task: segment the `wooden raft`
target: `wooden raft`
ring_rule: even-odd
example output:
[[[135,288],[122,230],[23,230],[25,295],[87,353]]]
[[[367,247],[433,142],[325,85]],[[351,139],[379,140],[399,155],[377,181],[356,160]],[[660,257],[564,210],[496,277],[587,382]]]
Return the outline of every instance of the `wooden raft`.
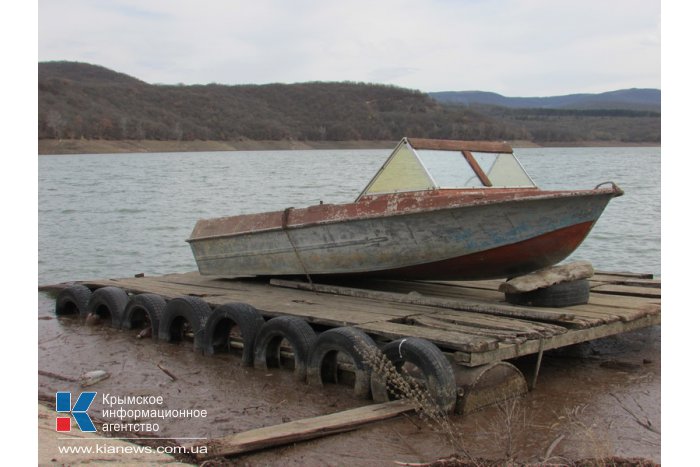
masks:
[[[90,280],[81,282],[89,287],[118,286],[130,293],[157,293],[167,299],[186,294],[201,297],[212,306],[233,302],[245,302],[255,307],[267,318],[283,315],[299,316],[312,324],[328,327],[351,325],[363,330],[377,340],[389,340],[410,336],[425,338],[436,344],[459,364],[472,367],[608,336],[657,324],[661,322],[660,281],[643,274],[597,272],[591,279],[590,303],[563,308],[546,308],[515,306],[507,304],[498,289],[503,280],[447,282],[413,281],[367,281],[338,284],[313,284],[275,279],[268,282],[252,279],[224,279],[191,272],[150,277]],[[41,286],[39,290],[58,290],[71,284]]]

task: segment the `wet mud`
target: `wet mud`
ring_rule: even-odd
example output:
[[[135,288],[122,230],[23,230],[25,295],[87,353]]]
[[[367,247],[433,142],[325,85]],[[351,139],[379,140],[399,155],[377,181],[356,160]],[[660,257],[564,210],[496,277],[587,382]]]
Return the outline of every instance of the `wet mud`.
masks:
[[[646,458],[660,463],[660,432],[661,330],[655,327],[545,353],[536,386],[527,396],[470,414],[452,417],[457,439],[413,416],[403,416],[341,434],[236,457],[240,465],[390,465],[396,462],[429,462],[465,449],[473,458],[506,459],[533,462],[613,457]],[[215,438],[242,431],[366,405],[369,401],[354,399],[351,387],[330,385],[319,389],[296,381],[291,371],[276,369],[267,371],[243,367],[238,354],[203,355],[193,351],[191,341],[173,344],[137,337],[139,331],[120,331],[104,325],[87,325],[75,316],[57,317],[54,313],[54,296],[39,292],[38,309],[38,335],[39,400],[53,401],[56,391],[97,391],[97,396],[89,411],[99,429],[101,423],[157,423],[159,429],[153,435],[183,443],[194,442],[191,438]],[[144,408],[207,411],[206,417],[172,417],[165,419],[120,420],[102,411],[117,408],[106,403],[102,396],[162,396],[163,404]],[[78,376],[92,370],[106,370],[111,376],[88,388],[79,387]],[[533,357],[513,361],[529,379],[535,367]]]

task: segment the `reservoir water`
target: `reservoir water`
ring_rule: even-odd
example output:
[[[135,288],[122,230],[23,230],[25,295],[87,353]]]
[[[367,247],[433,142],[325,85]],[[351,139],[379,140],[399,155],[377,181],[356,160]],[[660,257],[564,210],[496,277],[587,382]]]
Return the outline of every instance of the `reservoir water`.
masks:
[[[151,275],[196,270],[196,265],[186,240],[197,219],[282,209],[292,206],[300,208],[320,202],[340,203],[353,201],[388,156],[390,150],[295,150],[291,151],[261,151],[40,156],[39,161],[39,284],[104,277],[124,277],[139,273]],[[591,261],[598,270],[660,273],[660,147],[640,148],[533,148],[515,150],[522,164],[537,184],[544,189],[592,188],[599,183],[612,180],[625,190],[625,195],[612,201],[584,243],[568,260],[581,259]]]

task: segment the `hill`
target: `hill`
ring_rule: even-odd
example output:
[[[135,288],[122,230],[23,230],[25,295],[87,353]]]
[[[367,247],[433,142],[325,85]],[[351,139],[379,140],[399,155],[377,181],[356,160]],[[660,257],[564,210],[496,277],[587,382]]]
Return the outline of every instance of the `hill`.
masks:
[[[114,71],[100,66],[76,62],[58,61],[53,62],[40,62],[38,66],[39,78],[40,81],[49,82],[59,80],[78,84],[87,85],[144,86],[148,86],[147,83],[125,74]]]
[[[657,89],[640,89],[634,88],[595,94],[575,94],[546,97],[507,97],[493,92],[473,91],[453,91],[428,93],[438,102],[448,104],[475,105],[490,105],[511,108],[580,109],[584,110],[595,109],[614,109],[648,111],[661,112],[661,91]]]
[[[154,85],[100,66],[75,62],[43,62],[38,65],[39,139],[73,140],[240,141],[375,141],[398,140],[404,136],[450,139],[528,140],[544,144],[556,141],[573,142],[598,141],[652,143],[660,141],[660,114],[630,110],[624,112],[551,109],[559,113],[542,114],[540,109],[515,111],[504,107],[445,104],[420,91],[384,85],[348,82],[315,82],[291,84],[242,85]]]
[[[445,108],[422,92],[390,86],[349,82],[335,83],[316,82],[296,84],[241,85],[229,86],[215,84],[186,86],[152,85],[98,66],[71,62],[47,62],[39,64],[39,138],[193,140],[308,140],[312,141],[397,140],[407,134],[424,137],[466,139],[521,139],[525,134],[465,108]]]

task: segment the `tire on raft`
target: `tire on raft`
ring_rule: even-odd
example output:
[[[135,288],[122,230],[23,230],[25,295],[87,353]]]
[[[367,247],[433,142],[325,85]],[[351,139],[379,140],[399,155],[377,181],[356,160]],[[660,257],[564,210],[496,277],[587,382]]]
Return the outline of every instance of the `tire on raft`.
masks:
[[[425,389],[430,400],[441,410],[446,414],[451,413],[455,408],[457,397],[457,389],[455,376],[451,365],[439,348],[429,341],[421,338],[407,337],[390,342],[382,347],[382,351],[387,358],[403,378],[407,380],[401,371],[407,362],[415,366],[422,372],[425,382]],[[385,402],[391,399],[387,383],[393,386],[389,372],[392,368],[384,369],[380,368],[379,371],[373,371],[371,381],[372,395],[375,402]],[[399,394],[400,398],[407,395]],[[395,386],[393,390],[398,390]]]
[[[506,293],[505,298],[508,303],[527,306],[550,307],[562,307],[588,303],[590,295],[590,284],[587,278],[572,281],[559,283],[551,286],[521,293]]]
[[[158,328],[158,339],[168,342],[178,342],[183,340],[187,325],[193,333],[194,341],[194,347],[197,351],[202,349],[202,338],[204,327],[208,318],[211,313],[211,309],[207,303],[200,298],[192,296],[179,296],[167,302],[167,304],[162,314]]]
[[[113,327],[120,327],[124,315],[124,311],[129,300],[128,294],[122,288],[111,286],[108,286],[97,289],[92,294],[88,306],[88,315],[96,315],[101,319],[109,316],[110,322]]]
[[[270,319],[262,326],[256,338],[254,364],[256,368],[267,369],[281,366],[280,349],[282,341],[286,339],[292,348],[295,362],[294,371],[296,378],[303,382],[306,378],[306,366],[309,354],[317,338],[315,332],[305,320],[294,316],[281,316]]]
[[[121,323],[121,329],[143,329],[147,323],[150,323],[150,333],[152,338],[157,339],[160,320],[167,304],[164,298],[160,295],[149,293],[145,293],[132,296],[126,306]]]
[[[338,383],[338,377],[337,366],[339,353],[343,353],[350,357],[353,363],[355,376],[353,393],[360,398],[371,398],[371,367],[368,361],[375,355],[379,354],[379,349],[374,341],[365,332],[353,327],[339,327],[327,330],[319,335],[311,351],[307,365],[307,379],[310,384],[321,386],[327,382]]]
[[[255,353],[255,341],[260,329],[266,321],[255,308],[245,303],[228,303],[223,305],[216,307],[207,320],[202,335],[201,341],[204,352],[208,354],[213,354],[217,352],[225,352],[228,346],[231,329],[235,326],[239,327],[243,345],[242,361],[245,366],[253,366]]]
[[[56,299],[55,306],[55,315],[61,315],[78,314],[79,316],[84,317],[88,315],[88,307],[92,291],[86,286],[77,284],[63,289],[59,293]]]

